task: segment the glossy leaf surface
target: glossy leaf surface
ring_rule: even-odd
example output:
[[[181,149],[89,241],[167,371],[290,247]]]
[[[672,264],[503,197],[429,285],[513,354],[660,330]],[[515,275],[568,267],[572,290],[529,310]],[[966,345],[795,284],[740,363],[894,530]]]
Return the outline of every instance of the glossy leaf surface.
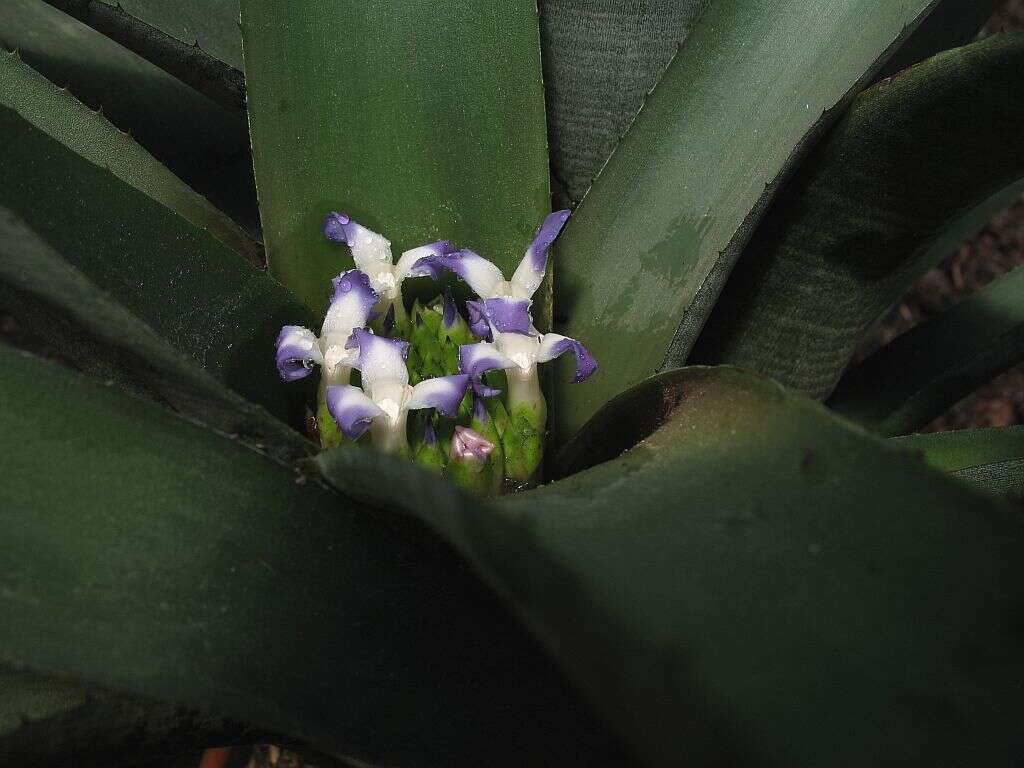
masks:
[[[779,198],[745,252],[702,335],[693,359],[700,362],[729,363],[757,370],[821,399],[831,392],[868,326],[895,302],[933,262],[932,244],[965,213],[1024,175],[1024,94],[1019,86],[1024,73],[1024,33],[994,37],[935,57],[862,93],[837,128],[816,151]]]
[[[417,0],[398,4],[377,0],[340,3],[306,0],[284,4],[271,0],[243,0],[241,5],[250,120],[261,212],[270,270],[313,308],[322,305],[330,278],[353,263],[347,248],[324,239],[321,226],[327,211],[340,210],[390,239],[395,253],[443,238],[474,250],[500,265],[510,276],[549,207],[548,163],[536,4],[531,0]]]
[[[612,753],[544,657],[446,551],[415,548],[343,498],[232,441],[50,363],[2,347],[0,351],[0,462],[6,470],[0,489],[0,607],[8,619],[0,624],[0,661],[71,674],[85,683],[211,712],[309,742],[334,753],[382,764],[518,764],[548,760],[605,764]],[[41,429],[39,415],[55,412],[62,418]]]

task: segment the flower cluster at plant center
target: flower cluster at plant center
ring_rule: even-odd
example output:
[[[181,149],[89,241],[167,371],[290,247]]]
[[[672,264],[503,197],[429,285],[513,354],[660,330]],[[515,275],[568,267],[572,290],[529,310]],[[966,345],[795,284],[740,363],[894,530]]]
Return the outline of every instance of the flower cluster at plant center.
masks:
[[[333,279],[331,298],[319,336],[303,326],[285,326],[278,335],[276,357],[279,374],[288,381],[305,378],[318,366],[321,374],[316,421],[323,448],[368,439],[375,449],[405,456],[485,495],[537,482],[542,462],[546,429],[546,406],[537,370],[538,364],[572,351],[577,364],[573,382],[582,382],[596,370],[596,362],[580,342],[558,334],[538,332],[531,313],[532,298],[544,280],[550,249],[570,214],[560,210],[546,217],[512,277],[508,281],[497,266],[476,253],[442,240],[405,251],[395,263],[389,241],[342,213],[330,212],[324,223],[325,237],[348,247],[355,265]],[[465,316],[449,290],[425,307],[416,300],[408,311],[401,289],[406,278],[429,277],[437,281],[446,270],[463,279],[479,298],[465,302]]]

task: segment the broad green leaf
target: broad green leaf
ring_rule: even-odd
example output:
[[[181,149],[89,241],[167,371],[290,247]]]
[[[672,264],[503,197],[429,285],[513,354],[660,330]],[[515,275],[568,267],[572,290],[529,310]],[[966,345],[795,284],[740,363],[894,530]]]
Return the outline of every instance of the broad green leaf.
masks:
[[[62,258],[5,209],[0,206],[0,305],[82,370],[118,383],[128,390],[165,401],[186,417],[231,435],[238,436],[283,461],[313,453],[314,446],[261,408],[226,388],[192,358],[169,345],[147,325],[98,288],[66,260]]]
[[[558,389],[554,411],[555,438],[565,440],[582,425],[603,403],[658,370],[682,364],[743,246],[782,182],[862,84],[872,78],[893,48],[906,38],[935,3],[926,0],[882,4],[873,0],[737,0],[712,3],[687,38],[559,240],[556,329],[587,343],[602,366],[586,385]]]
[[[824,407],[755,375],[728,368],[692,368],[662,375],[675,400],[664,425],[618,458],[552,484],[481,508],[432,504],[409,510],[441,533],[508,602],[555,656],[610,729],[628,742],[632,756],[649,765],[1008,764],[1019,740],[1023,666],[1020,615],[1024,589],[1020,566],[1024,527],[1018,511],[943,477],[916,458],[833,417]],[[623,424],[633,412],[627,394],[614,406]]]
[[[633,0],[604,0],[600,3],[582,3],[577,0],[545,0],[539,4],[552,169],[563,202],[577,205],[601,170],[688,33],[710,0],[675,0],[671,2],[638,3]]]
[[[479,252],[511,273],[549,208],[548,162],[536,6],[534,0],[412,0],[398,4],[376,0],[353,2],[242,0],[241,7],[250,122],[264,234],[271,271],[311,306],[319,308],[327,294],[329,279],[352,263],[347,248],[324,239],[321,225],[328,210],[342,210],[390,239],[395,253],[442,238]],[[537,296],[542,319],[549,301]]]
[[[129,132],[136,141],[183,180],[248,228],[259,226],[246,119],[238,109],[225,109],[109,38],[39,0],[4,0],[0,5],[0,44],[9,49],[17,48],[24,60],[58,86],[68,86],[73,94],[92,109],[99,108],[116,127]],[[68,11],[93,14],[99,11],[124,15],[101,3],[67,0]],[[178,3],[166,3],[168,9]]]
[[[251,261],[258,263],[262,260],[262,247],[225,215],[189,187],[125,133],[114,127],[103,115],[90,110],[68,92],[57,87],[20,60],[17,55],[0,53],[0,104],[16,111],[35,126],[62,143],[75,149],[83,158],[96,165],[104,167],[121,180],[179,214],[197,227],[208,231],[220,241]]]
[[[707,325],[692,359],[701,362],[726,362],[759,371],[821,399],[831,392],[868,326],[894,303],[940,254],[933,246],[945,228],[1024,174],[1024,93],[1019,86],[1024,72],[1024,33],[996,37],[939,55],[860,94],[845,117],[781,195],[751,241]]]
[[[1018,268],[945,312],[907,331],[850,371],[840,383],[829,404],[836,411],[886,435],[906,434],[927,423],[991,378],[1024,360],[1024,268]]]
[[[0,667],[0,763],[6,766],[28,766],[42,768],[73,765],[77,768],[108,768],[113,765],[136,764],[153,758],[218,745],[264,740],[269,736],[239,725],[217,720],[176,705],[157,704],[96,690],[86,690],[70,683]]]
[[[426,551],[412,546],[343,498],[240,445],[60,367],[0,348],[0,465],[5,469],[0,491],[0,662],[71,675],[82,684],[185,706],[310,742],[325,750],[375,764],[466,765],[556,762],[608,763],[608,745],[581,711],[551,665],[445,550]],[[62,410],[60,423],[40,421],[57,403]]]
[[[273,362],[273,343],[282,324],[313,325],[316,318],[276,282],[200,228],[131,185],[110,170],[87,159],[93,149],[78,151],[78,136],[69,131],[56,132],[57,139],[16,110],[0,104],[0,178],[0,205],[10,210],[84,276],[176,348],[198,361],[214,378],[294,425],[301,419],[306,396],[302,387],[290,387],[279,379]]]
[[[1024,426],[962,430],[937,433],[912,435],[892,439],[893,444],[920,454],[928,464],[970,484],[992,493],[1024,495]]]

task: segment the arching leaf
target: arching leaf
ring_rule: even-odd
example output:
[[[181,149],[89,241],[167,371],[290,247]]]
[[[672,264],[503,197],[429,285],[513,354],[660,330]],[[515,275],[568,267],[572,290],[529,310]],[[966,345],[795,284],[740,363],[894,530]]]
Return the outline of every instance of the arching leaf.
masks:
[[[0,141],[6,150],[0,154],[0,206],[10,210],[82,274],[177,349],[198,361],[213,377],[292,424],[301,423],[306,394],[301,387],[290,387],[280,380],[273,364],[273,343],[282,324],[314,325],[316,318],[274,280],[186,218],[124,180],[118,173],[89,159],[105,162],[94,146],[80,148],[81,134],[56,126],[50,136],[45,120],[37,125],[28,106],[0,107]],[[123,172],[131,178],[136,172],[148,181],[158,172],[149,165],[129,166]],[[121,138],[125,157],[133,152],[129,138],[116,134],[110,138],[109,152],[116,152]],[[174,205],[176,198],[170,193],[160,198]]]
[[[376,764],[517,765],[550,761],[606,765],[614,755],[548,662],[446,551],[416,548],[344,498],[239,444],[55,365],[0,347],[0,464],[5,468],[0,496],[0,662],[71,675],[83,684],[185,706],[310,742],[321,749]]]
[[[603,403],[659,369],[682,365],[734,262],[778,188],[824,129],[935,4],[926,0],[880,4],[871,0],[831,0],[810,4],[802,0],[737,0],[712,3],[688,37],[575,215],[559,243],[556,330],[586,342],[602,366],[585,386],[559,388],[554,409],[556,436],[564,440],[577,430]]]
[[[684,370],[659,376],[661,391],[675,398],[664,425],[622,456],[535,491],[507,497],[488,509],[432,504],[411,509],[455,546],[549,648],[610,729],[626,741],[633,757],[648,765],[812,765],[832,763],[838,754],[851,764],[969,762],[1006,765],[1016,747],[1022,703],[1019,611],[1024,592],[1019,565],[1024,529],[1018,512],[941,476],[920,461],[832,416],[825,408],[752,374],[721,368]],[[628,393],[607,407],[625,421],[633,411]]]
[[[847,115],[786,188],[746,250],[694,351],[693,361],[734,364],[759,371],[819,398],[829,395],[868,326],[894,303],[934,261],[932,246],[946,227],[1024,174],[1024,94],[1019,87],[1024,70],[1024,34],[996,37],[939,55],[860,94]]]
[[[830,406],[838,412],[886,435],[906,434],[927,423],[991,378],[1024,360],[1024,268],[1019,268],[998,279],[977,293],[934,318],[912,328],[850,371],[843,379],[830,401]]]

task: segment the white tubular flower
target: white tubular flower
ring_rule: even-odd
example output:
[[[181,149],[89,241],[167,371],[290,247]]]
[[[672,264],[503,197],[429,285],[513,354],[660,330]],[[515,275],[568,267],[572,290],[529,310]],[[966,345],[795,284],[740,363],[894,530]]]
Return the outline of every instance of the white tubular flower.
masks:
[[[326,392],[326,400],[329,411],[345,435],[353,441],[370,429],[374,445],[382,451],[393,453],[407,451],[406,423],[408,410],[433,408],[447,416],[455,416],[471,378],[465,374],[427,379],[410,387],[406,359],[409,343],[396,339],[383,338],[361,328],[354,332],[350,347],[357,349],[358,355],[354,365],[361,373],[362,388],[344,384],[329,386]]]
[[[378,303],[379,297],[372,289],[367,274],[353,268],[332,279],[333,291],[319,339],[310,329],[299,326],[283,326],[276,343],[276,361],[279,374],[287,381],[297,380],[309,375],[314,365],[322,366],[324,380],[329,383],[347,383],[351,368],[357,359],[357,351],[345,348],[353,331],[366,325],[373,307]]]
[[[404,320],[406,316],[401,290],[402,283],[408,277],[430,276],[436,279],[440,273],[440,265],[437,260],[452,252],[452,244],[447,241],[439,241],[408,250],[394,264],[390,241],[380,234],[366,228],[343,213],[332,212],[325,218],[324,233],[329,240],[344,243],[350,248],[356,267],[368,275],[372,288],[380,297],[379,312],[384,315],[393,308],[396,320]]]

